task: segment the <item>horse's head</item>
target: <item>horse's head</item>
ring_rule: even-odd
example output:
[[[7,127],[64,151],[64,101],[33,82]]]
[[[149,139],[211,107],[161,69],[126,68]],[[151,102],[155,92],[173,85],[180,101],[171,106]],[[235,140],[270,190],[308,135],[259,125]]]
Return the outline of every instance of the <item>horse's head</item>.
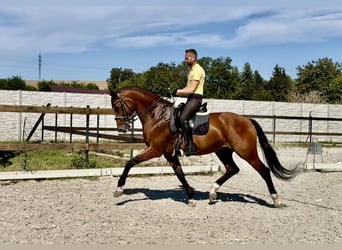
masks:
[[[142,123],[154,118],[157,115],[154,113],[154,109],[160,101],[161,99],[159,96],[139,87],[133,86],[131,87],[126,87],[122,88],[115,92],[111,91],[110,93],[111,97],[111,103],[116,117],[117,127],[119,131],[123,132],[127,132],[130,126],[129,125],[134,119],[137,115]]]
[[[111,98],[111,104],[114,111],[116,123],[117,123],[117,127],[119,132],[123,132],[126,133],[130,127],[130,123],[133,119],[136,114],[135,110],[122,98],[118,92],[114,92],[112,91],[110,92]]]

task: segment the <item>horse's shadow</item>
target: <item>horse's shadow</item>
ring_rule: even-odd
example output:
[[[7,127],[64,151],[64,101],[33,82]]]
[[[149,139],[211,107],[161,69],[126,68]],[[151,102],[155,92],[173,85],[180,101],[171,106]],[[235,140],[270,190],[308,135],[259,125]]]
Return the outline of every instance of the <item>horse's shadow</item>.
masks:
[[[145,198],[141,198],[127,199],[116,203],[116,205],[123,205],[130,202],[134,202],[142,200],[156,200],[171,199],[177,202],[185,203],[187,200],[185,196],[184,190],[181,188],[166,190],[159,190],[143,188],[136,188],[132,189],[124,189],[124,195],[129,196],[140,193],[144,194]],[[212,205],[219,201],[224,202],[235,202],[256,204],[270,208],[275,206],[271,204],[264,200],[249,194],[231,193],[225,193],[217,192],[217,199],[214,203],[209,203],[209,192],[195,191],[194,200],[208,200],[208,203]]]

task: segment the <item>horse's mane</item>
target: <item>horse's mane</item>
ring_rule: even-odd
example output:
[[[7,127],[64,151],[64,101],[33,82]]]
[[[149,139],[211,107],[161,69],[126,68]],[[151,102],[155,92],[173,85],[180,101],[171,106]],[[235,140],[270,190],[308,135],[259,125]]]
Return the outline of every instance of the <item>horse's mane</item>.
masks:
[[[123,87],[117,90],[117,92],[120,92],[122,90],[131,90],[135,91],[134,90],[139,92],[143,92],[144,94],[151,95],[156,99],[159,99],[160,102],[164,104],[171,104],[169,105],[173,104],[167,100],[166,100],[162,98],[157,94],[151,91],[150,91],[138,86],[125,86],[127,87]]]
[[[123,87],[119,89],[118,90],[119,93],[121,90],[130,90],[142,92],[146,94],[150,94],[155,96],[155,97],[159,98],[159,95],[156,94],[150,91],[138,86],[125,86],[127,87]]]

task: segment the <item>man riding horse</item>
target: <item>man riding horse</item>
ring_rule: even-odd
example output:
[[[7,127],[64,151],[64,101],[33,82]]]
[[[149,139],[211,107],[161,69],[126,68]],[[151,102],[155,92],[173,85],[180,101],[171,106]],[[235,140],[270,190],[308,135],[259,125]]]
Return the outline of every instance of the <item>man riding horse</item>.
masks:
[[[196,154],[197,150],[197,147],[193,141],[192,134],[192,129],[189,124],[189,120],[198,110],[202,103],[205,78],[205,72],[203,68],[198,64],[197,59],[197,51],[194,49],[187,49],[185,52],[185,61],[190,69],[186,86],[181,89],[172,90],[171,95],[176,96],[187,96],[187,101],[183,110],[180,116],[180,123],[182,128],[183,134],[186,144],[186,146],[184,154],[188,156],[191,155]]]

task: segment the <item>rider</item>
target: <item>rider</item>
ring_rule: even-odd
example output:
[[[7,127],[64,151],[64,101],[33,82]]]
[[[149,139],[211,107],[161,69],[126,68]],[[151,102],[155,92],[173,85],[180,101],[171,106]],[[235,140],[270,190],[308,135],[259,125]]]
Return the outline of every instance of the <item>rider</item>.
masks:
[[[205,72],[203,68],[198,64],[197,59],[197,51],[194,49],[186,49],[185,52],[185,61],[190,69],[188,76],[187,85],[183,88],[174,90],[172,94],[182,96],[187,96],[187,101],[183,110],[180,116],[180,121],[185,139],[186,143],[185,155],[189,155],[196,154],[197,150],[197,146],[194,144],[192,136],[192,129],[189,124],[189,120],[198,110],[202,103],[203,93],[205,78]]]

